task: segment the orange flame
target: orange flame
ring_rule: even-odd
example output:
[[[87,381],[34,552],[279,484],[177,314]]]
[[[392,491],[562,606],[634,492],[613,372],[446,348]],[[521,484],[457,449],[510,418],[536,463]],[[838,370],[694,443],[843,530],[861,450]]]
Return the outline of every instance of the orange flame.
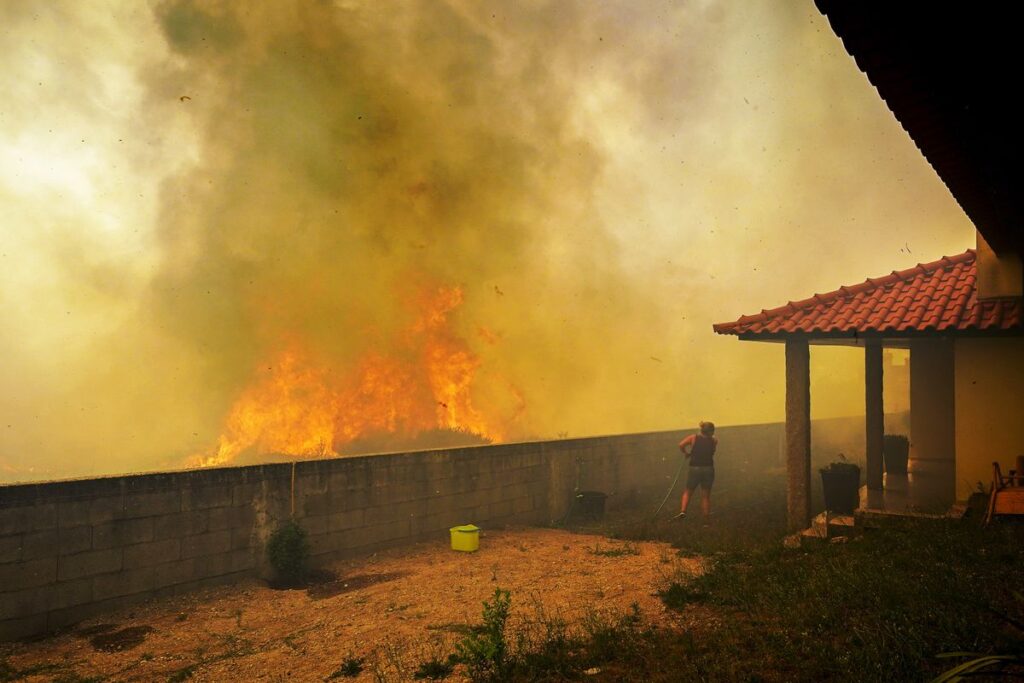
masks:
[[[243,391],[230,410],[216,447],[188,459],[188,466],[213,466],[227,464],[243,453],[258,455],[272,453],[320,457],[336,455],[355,440],[381,434],[412,436],[437,429],[473,434],[495,443],[507,437],[499,419],[487,416],[473,404],[472,391],[481,361],[465,341],[449,328],[450,315],[463,303],[463,293],[459,287],[442,287],[421,292],[414,300],[418,314],[413,323],[401,332],[392,352],[370,351],[351,368],[339,369],[313,360],[298,342],[288,345],[269,366],[262,366],[253,382]],[[519,406],[513,419],[519,419],[523,401],[515,387],[509,387]]]

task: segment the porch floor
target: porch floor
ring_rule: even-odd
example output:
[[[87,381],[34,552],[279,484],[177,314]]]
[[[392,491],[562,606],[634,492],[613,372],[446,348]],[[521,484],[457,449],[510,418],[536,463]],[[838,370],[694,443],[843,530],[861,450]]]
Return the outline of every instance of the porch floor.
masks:
[[[883,489],[873,490],[864,485],[860,489],[860,501],[858,513],[871,515],[936,518],[945,517],[960,517],[963,513],[962,506],[955,505],[948,478],[931,475],[910,473],[906,475],[886,474],[883,478]]]

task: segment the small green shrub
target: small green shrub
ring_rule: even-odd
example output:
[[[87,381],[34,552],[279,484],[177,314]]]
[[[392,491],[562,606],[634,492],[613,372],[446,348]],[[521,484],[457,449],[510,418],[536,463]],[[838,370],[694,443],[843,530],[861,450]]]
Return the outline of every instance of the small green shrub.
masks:
[[[342,663],[341,667],[332,673],[327,680],[332,680],[340,678],[354,678],[359,676],[362,672],[364,668],[364,659],[350,656]]]
[[[703,597],[701,593],[679,582],[672,582],[667,588],[658,592],[658,595],[664,605],[669,609],[680,611],[684,609],[689,603],[697,601]]]
[[[308,537],[305,530],[293,520],[289,520],[276,529],[271,535],[267,545],[268,558],[276,573],[279,580],[290,584],[299,583],[305,578],[308,569],[309,551]]]
[[[491,601],[483,601],[483,630],[479,633],[472,633],[456,644],[455,661],[466,664],[470,677],[474,680],[494,680],[503,678],[508,672],[511,662],[508,656],[508,647],[505,635],[506,624],[509,616],[511,603],[509,591],[497,587]]]

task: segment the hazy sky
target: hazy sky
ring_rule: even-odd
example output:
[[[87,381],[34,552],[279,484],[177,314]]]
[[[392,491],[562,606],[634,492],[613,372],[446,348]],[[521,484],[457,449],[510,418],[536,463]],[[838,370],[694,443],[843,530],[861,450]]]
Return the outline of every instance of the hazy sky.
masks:
[[[972,226],[814,7],[807,2],[481,2],[429,0],[401,2],[0,2],[0,384],[0,480],[178,467],[215,443],[239,398],[285,355],[298,349],[339,406],[361,393],[347,386],[373,356],[414,365],[425,337],[477,360],[463,387],[472,411],[505,439],[615,433],[690,426],[702,418],[725,424],[781,420],[784,394],[782,347],[714,336],[710,325],[975,246]],[[858,352],[814,351],[812,396],[818,416],[856,413],[863,399]],[[462,302],[445,309],[442,334],[423,321],[422,296],[457,291]]]

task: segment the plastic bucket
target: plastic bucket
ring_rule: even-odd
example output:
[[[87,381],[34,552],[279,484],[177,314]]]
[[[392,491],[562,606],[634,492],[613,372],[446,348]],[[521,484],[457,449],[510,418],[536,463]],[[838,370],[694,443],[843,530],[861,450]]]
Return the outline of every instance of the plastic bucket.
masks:
[[[451,546],[453,550],[465,552],[474,552],[478,550],[479,546],[479,528],[474,525],[470,524],[450,528]]]

